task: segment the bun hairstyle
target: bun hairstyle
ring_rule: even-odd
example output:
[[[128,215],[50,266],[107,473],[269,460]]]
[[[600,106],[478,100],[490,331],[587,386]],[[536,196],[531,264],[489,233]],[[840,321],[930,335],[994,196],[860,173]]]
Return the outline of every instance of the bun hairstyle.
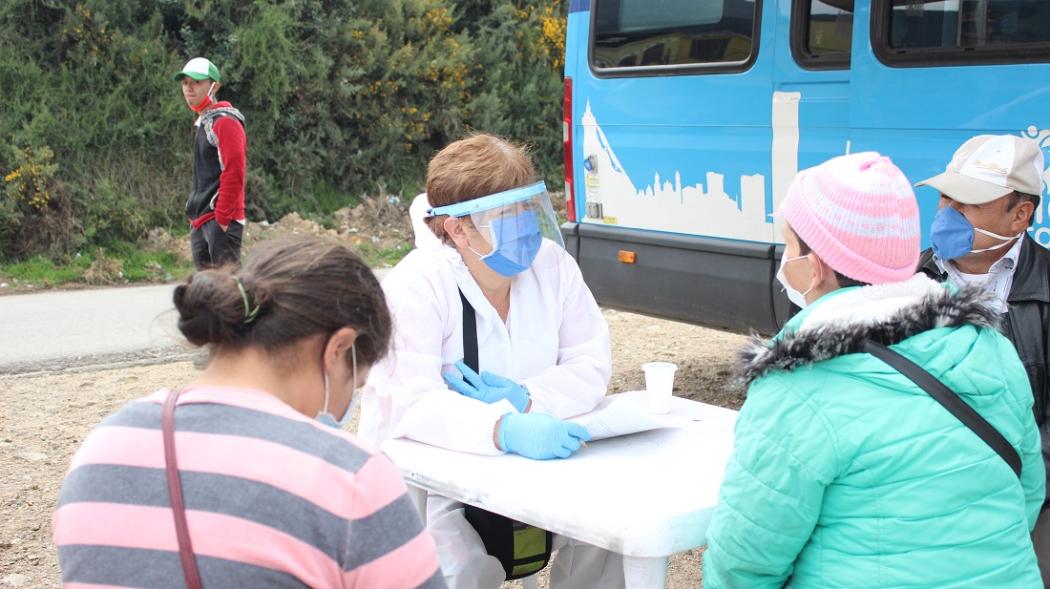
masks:
[[[265,243],[254,250],[240,269],[230,266],[196,272],[174,290],[174,304],[179,314],[178,327],[188,341],[197,346],[212,345],[222,348],[260,347],[271,353],[293,345],[305,338],[320,334],[329,334],[343,327],[353,327],[358,333],[355,345],[358,358],[370,366],[382,358],[388,349],[392,330],[390,315],[378,279],[355,253],[345,246],[319,238],[299,238]]]

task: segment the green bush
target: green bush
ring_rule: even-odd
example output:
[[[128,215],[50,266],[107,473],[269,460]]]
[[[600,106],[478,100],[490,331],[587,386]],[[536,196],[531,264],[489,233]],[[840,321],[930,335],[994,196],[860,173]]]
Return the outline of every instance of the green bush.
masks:
[[[13,169],[4,175],[2,193],[4,220],[0,225],[0,238],[4,238],[9,245],[10,257],[23,257],[37,253],[60,254],[71,240],[73,215],[65,186],[55,178],[60,167],[54,162],[54,154],[49,147],[12,148],[10,158],[13,162]]]
[[[194,120],[171,76],[191,56],[206,55],[220,67],[225,81],[219,98],[229,100],[245,114],[248,139],[247,209],[251,219],[276,219],[289,212],[323,214],[354,202],[363,194],[391,193],[411,197],[422,186],[428,157],[449,142],[473,131],[495,132],[531,145],[540,172],[551,181],[560,178],[561,59],[566,0],[7,0],[0,2],[0,87],[5,87],[5,108],[0,111],[0,132],[14,149],[0,151],[0,175],[5,177],[24,165],[19,152],[43,162],[46,149],[52,154],[45,182],[56,198],[54,216],[64,231],[26,244],[24,230],[42,212],[5,192],[0,204],[0,260],[139,240],[152,225],[185,232],[182,208],[190,182],[189,156]]]

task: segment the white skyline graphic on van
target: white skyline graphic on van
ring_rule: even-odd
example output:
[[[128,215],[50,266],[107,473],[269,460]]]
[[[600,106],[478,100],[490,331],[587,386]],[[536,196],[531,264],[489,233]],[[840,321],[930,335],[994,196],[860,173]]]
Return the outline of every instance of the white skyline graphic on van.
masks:
[[[582,119],[584,159],[591,159],[591,169],[583,171],[586,200],[586,221],[607,223],[636,228],[763,242],[774,241],[774,225],[766,210],[766,184],[764,174],[739,175],[739,196],[728,193],[725,186],[725,175],[716,171],[706,171],[705,182],[682,186],[680,169],[675,171],[673,178],[663,178],[656,172],[644,188],[639,189],[621,164],[592,111],[588,100]]]
[[[1037,243],[1045,247],[1050,247],[1050,229],[1047,225],[1050,221],[1050,203],[1048,203],[1047,192],[1050,187],[1050,129],[1041,129],[1034,124],[1029,126],[1020,133],[1021,136],[1036,141],[1044,154],[1044,172],[1042,176],[1044,184],[1043,197],[1039,207],[1035,208],[1034,219],[1034,226],[1028,229]]]

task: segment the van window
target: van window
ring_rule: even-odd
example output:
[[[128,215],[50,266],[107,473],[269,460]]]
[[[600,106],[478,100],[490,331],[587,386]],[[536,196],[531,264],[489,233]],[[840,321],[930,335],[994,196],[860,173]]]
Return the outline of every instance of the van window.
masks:
[[[754,53],[759,0],[594,0],[592,5],[593,19],[591,50],[591,64],[597,70],[614,70],[624,68],[648,68],[664,66],[747,66]]]
[[[1050,2],[1045,0],[895,0],[881,0],[877,25],[881,57],[887,62],[920,60],[932,63],[948,61],[971,63],[1001,63],[1035,61],[1046,61],[1050,56]]]
[[[792,51],[797,62],[804,67],[811,69],[845,69],[849,67],[852,37],[854,6],[854,0],[795,0],[792,18]]]

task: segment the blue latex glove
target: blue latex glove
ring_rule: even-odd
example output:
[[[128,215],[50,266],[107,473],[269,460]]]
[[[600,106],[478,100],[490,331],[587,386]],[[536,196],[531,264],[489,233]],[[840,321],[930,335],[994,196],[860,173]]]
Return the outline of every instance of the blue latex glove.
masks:
[[[529,399],[528,391],[523,385],[501,376],[482,370],[480,376],[462,361],[458,361],[454,366],[459,370],[463,377],[450,373],[443,374],[443,378],[450,388],[466,396],[491,404],[506,398],[519,412],[524,412],[528,405]]]
[[[582,442],[590,440],[590,435],[584,427],[574,422],[561,420],[549,415],[532,413],[507,413],[502,418],[498,436],[500,449],[534,459],[543,460],[558,458],[566,458],[580,448]]]

